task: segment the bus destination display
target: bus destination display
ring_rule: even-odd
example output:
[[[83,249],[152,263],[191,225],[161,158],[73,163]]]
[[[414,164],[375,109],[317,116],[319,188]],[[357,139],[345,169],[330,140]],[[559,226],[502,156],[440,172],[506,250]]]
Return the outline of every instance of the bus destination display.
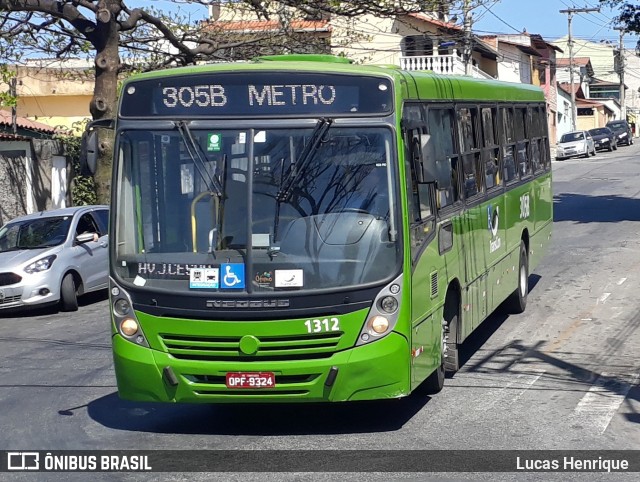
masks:
[[[314,114],[349,114],[358,115],[390,112],[392,105],[392,94],[390,81],[382,78],[300,73],[261,73],[205,74],[145,80],[126,85],[121,106],[121,116],[128,117],[164,116],[169,117],[201,117],[258,116]]]

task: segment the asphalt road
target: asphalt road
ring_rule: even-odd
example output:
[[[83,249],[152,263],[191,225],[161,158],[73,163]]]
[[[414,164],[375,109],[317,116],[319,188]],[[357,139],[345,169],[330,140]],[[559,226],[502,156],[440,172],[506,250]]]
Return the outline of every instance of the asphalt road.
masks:
[[[600,153],[595,157],[554,162],[555,222],[552,246],[541,265],[530,276],[531,291],[526,312],[518,316],[492,315],[463,346],[463,368],[446,382],[445,390],[432,398],[419,394],[400,401],[332,405],[206,406],[133,403],[118,399],[112,366],[106,294],[83,299],[78,313],[65,314],[48,311],[20,315],[0,313],[0,450],[163,449],[420,450],[424,449],[573,450],[640,449],[640,332],[640,299],[637,295],[640,278],[640,142],[612,153]],[[404,474],[292,474],[157,474],[148,480],[304,480],[426,480],[428,476],[410,472]],[[140,474],[13,474],[14,480],[72,479],[139,480]],[[549,480],[552,474],[439,474],[438,478],[505,480]],[[553,474],[558,480],[599,480],[608,474]],[[616,479],[630,479],[634,474],[616,474]],[[314,467],[313,452],[308,452],[310,467]]]

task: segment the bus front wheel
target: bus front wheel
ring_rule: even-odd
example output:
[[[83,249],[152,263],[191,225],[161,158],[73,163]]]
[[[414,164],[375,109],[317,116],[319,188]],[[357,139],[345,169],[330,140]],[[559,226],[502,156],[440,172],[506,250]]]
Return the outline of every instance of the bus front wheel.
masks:
[[[458,343],[457,342],[457,335],[460,311],[460,299],[456,290],[448,293],[445,301],[443,317],[443,328],[444,334],[443,341],[444,367],[446,372],[451,375],[457,372],[460,367]]]
[[[528,280],[529,276],[528,267],[528,257],[525,243],[521,239],[520,248],[517,287],[508,300],[508,309],[510,313],[516,314],[523,313],[526,308],[528,293]]]
[[[441,324],[441,349],[440,364],[436,369],[424,382],[424,392],[429,395],[438,393],[444,388],[445,370],[445,361],[447,346],[447,338],[444,324]]]

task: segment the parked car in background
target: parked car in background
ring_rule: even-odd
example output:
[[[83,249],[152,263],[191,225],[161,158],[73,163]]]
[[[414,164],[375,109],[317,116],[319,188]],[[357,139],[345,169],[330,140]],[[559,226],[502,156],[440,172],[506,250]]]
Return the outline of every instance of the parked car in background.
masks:
[[[593,138],[596,150],[603,150],[605,149],[611,152],[612,151],[617,149],[617,138],[614,132],[610,128],[606,127],[602,127],[598,128],[590,129],[589,132]]]
[[[617,137],[617,145],[621,145],[623,144],[628,146],[633,144],[632,132],[630,126],[626,120],[615,120],[613,121],[609,121],[606,126],[613,130]]]
[[[62,311],[74,311],[78,309],[78,296],[90,292],[105,289],[108,285],[108,206],[95,205],[66,208],[41,212],[15,218],[0,228],[0,309],[18,308],[57,303]]]
[[[556,155],[556,159],[559,160],[577,156],[581,156],[588,158],[590,154],[595,156],[596,153],[595,148],[594,141],[589,131],[583,130],[564,133],[557,145]]]

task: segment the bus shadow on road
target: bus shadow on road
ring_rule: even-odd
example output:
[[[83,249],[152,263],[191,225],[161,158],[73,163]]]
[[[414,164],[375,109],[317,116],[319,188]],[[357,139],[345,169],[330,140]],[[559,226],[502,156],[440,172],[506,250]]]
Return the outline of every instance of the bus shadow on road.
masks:
[[[593,196],[571,193],[558,193],[554,198],[554,222],[571,221],[578,223],[602,223],[628,221],[640,221],[640,199],[613,195]]]
[[[335,434],[397,431],[426,405],[430,398],[419,391],[406,398],[368,402],[273,404],[173,404],[122,401],[115,392],[88,403],[88,415],[97,423],[115,430],[171,434],[270,435]]]
[[[494,334],[511,315],[507,311],[504,304],[498,307],[482,324],[469,335],[459,348],[459,359],[461,368],[464,367],[471,358]],[[529,293],[533,291],[541,278],[538,274],[531,274],[528,281]]]

